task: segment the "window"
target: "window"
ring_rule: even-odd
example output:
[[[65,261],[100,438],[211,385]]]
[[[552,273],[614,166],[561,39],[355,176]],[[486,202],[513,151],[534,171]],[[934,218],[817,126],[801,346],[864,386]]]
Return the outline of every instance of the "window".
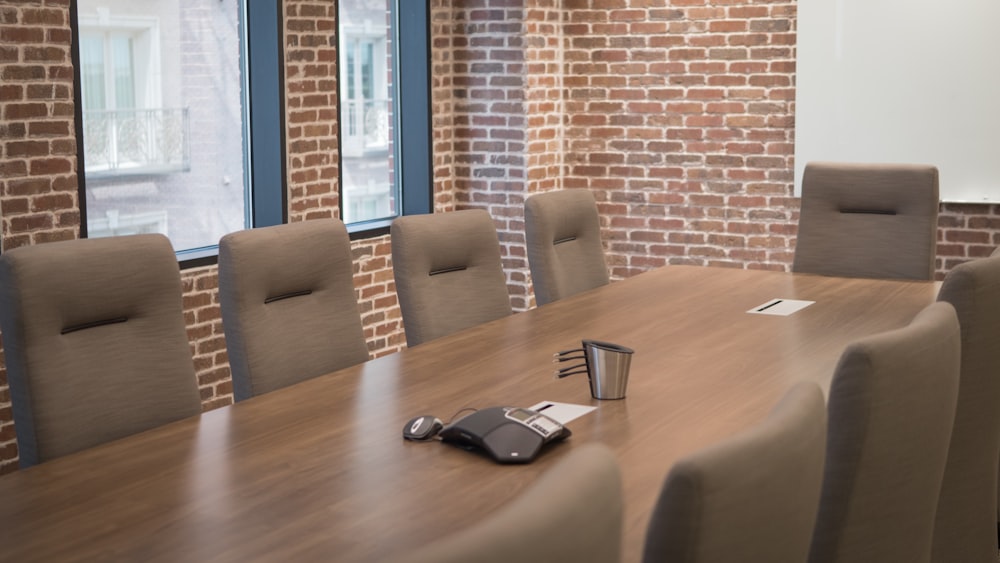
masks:
[[[341,200],[342,218],[352,233],[386,226],[397,215],[429,212],[431,202],[428,11],[427,4],[422,2],[343,0],[338,3],[338,24]],[[405,98],[397,92],[406,92]]]
[[[80,20],[80,59],[86,164],[86,172],[90,178],[184,171],[189,166],[187,108],[163,106],[159,67],[157,18],[119,17],[111,18],[107,9],[101,9],[99,19],[85,18]]]
[[[77,0],[72,6],[78,49],[75,53],[78,76],[78,138],[81,167],[81,205],[85,219],[84,236],[97,237],[150,232],[167,234],[181,259],[213,256],[220,236],[239,229],[282,222],[284,186],[279,53],[280,2],[255,2],[252,9],[242,0],[164,0],[148,3],[100,0]],[[259,194],[250,188],[253,184],[271,186],[269,194]],[[268,149],[262,149],[258,142],[268,142]],[[270,175],[263,182],[257,173]],[[252,35],[254,53],[248,40]]]

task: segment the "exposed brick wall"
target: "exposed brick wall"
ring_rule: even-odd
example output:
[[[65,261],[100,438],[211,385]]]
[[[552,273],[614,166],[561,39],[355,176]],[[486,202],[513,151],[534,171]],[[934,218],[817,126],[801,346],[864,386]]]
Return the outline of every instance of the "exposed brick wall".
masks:
[[[338,217],[339,196],[337,186],[338,171],[337,116],[337,86],[336,5],[331,1],[285,1],[285,61],[287,170],[289,186],[289,221]]]
[[[561,187],[562,143],[562,37],[560,21],[563,13],[555,0],[475,0],[451,3],[451,9],[441,11],[441,21],[451,22],[446,31],[459,32],[435,37],[436,57],[440,56],[442,69],[449,77],[454,87],[443,96],[448,99],[452,126],[453,174],[457,208],[485,208],[493,216],[502,248],[503,263],[514,310],[524,310],[533,305],[523,231],[523,202],[528,193]]]
[[[565,158],[565,71],[565,41],[562,22],[564,12],[558,0],[528,0],[525,7],[524,43],[525,53],[525,123],[526,129],[525,162],[525,198],[534,193],[562,189],[563,183]],[[508,273],[510,286],[517,289],[516,295],[521,298],[515,305],[527,308],[535,305],[525,247],[523,203],[516,210],[517,214],[508,219],[506,236],[513,246],[511,250],[511,266],[518,266]]]
[[[797,203],[792,197],[795,2],[645,2],[638,5],[620,0],[581,0],[568,2],[565,29],[568,45],[566,53],[567,187],[587,187],[597,192],[602,215],[608,223],[609,257],[615,277],[624,277],[670,263],[778,269],[787,269],[793,248]]]
[[[456,160],[456,98],[453,93],[462,79],[456,79],[453,52],[458,46],[468,43],[464,38],[464,28],[453,15],[452,0],[431,0],[430,28],[432,55],[431,65],[432,141],[433,175],[435,186],[433,200],[434,212],[448,212],[456,209],[456,182],[455,178]]]
[[[494,219],[502,249],[503,266],[508,278],[512,304],[517,311],[527,308],[529,291],[523,276],[527,266],[520,226],[523,202],[526,190],[526,149],[528,130],[526,125],[525,18],[524,2],[499,0],[482,0],[452,3],[452,28],[462,32],[453,36],[450,44],[453,108],[455,198],[459,208],[479,208],[487,210]]]
[[[790,1],[708,0],[431,0],[434,208],[439,211],[481,206],[494,214],[503,243],[513,302],[519,310],[532,305],[523,248],[523,199],[531,193],[564,187],[593,189],[600,200],[604,233],[615,278],[626,277],[670,262],[738,267],[787,269],[792,258],[798,202],[792,195],[795,3]],[[4,249],[77,237],[80,218],[77,191],[68,0],[0,1],[0,239]],[[329,0],[284,0],[289,211],[291,221],[338,215],[337,161],[335,3]],[[183,271],[185,317],[205,409],[231,403],[232,390],[218,306],[216,267]],[[405,346],[392,277],[388,236],[354,242],[355,283],[371,352],[378,356]],[[943,205],[939,225],[938,276],[963,260],[988,254],[1000,241],[1000,205]],[[0,474],[17,467],[8,389],[0,351]]]
[[[943,203],[940,209],[938,221],[937,264],[936,279],[943,279],[946,273],[955,266],[971,259],[989,256],[1000,244],[1000,205]]]
[[[70,30],[68,18],[68,0],[40,2],[0,3],[0,98],[3,104],[0,119],[0,141],[4,150],[0,167],[0,189],[3,230],[2,239],[3,249],[76,237],[80,221],[76,184],[76,144],[73,132],[73,72],[70,49]]]
[[[525,125],[527,130],[526,155],[526,177],[529,193],[561,189],[563,176],[565,99],[564,92],[564,40],[562,20],[563,11],[558,0],[530,0],[525,10],[524,40],[525,58]]]
[[[208,410],[233,403],[233,392],[218,297],[218,269],[214,266],[184,270],[182,274],[183,307],[189,342],[202,400],[203,410]]]
[[[68,0],[24,2],[12,2],[5,0],[0,3],[0,212],[2,219],[0,242],[4,251],[21,246],[75,238],[78,232],[80,218],[76,182],[76,147],[73,122],[73,72],[71,60]],[[0,474],[16,469],[17,454],[5,365],[0,363]]]
[[[369,350],[373,357],[377,357],[401,350],[406,345],[391,266],[390,238],[386,235],[378,237],[355,241],[352,245],[355,275],[354,280]]]

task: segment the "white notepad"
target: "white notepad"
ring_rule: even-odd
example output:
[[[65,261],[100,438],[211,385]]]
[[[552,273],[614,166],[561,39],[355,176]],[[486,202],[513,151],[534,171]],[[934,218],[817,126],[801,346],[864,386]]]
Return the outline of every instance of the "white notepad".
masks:
[[[534,411],[539,412],[551,418],[564,425],[571,421],[597,409],[593,406],[554,402],[555,401],[543,401],[528,408]]]
[[[747,313],[769,315],[786,316],[790,315],[816,302],[814,301],[799,300],[787,299],[773,299],[747,311]]]

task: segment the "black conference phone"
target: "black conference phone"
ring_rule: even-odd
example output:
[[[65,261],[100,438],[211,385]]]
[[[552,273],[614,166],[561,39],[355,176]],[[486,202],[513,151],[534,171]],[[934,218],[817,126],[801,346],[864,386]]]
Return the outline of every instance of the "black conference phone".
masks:
[[[492,407],[477,411],[458,420],[444,427],[439,434],[442,441],[465,447],[477,448],[484,451],[499,463],[528,463],[535,459],[544,445],[551,442],[567,438],[571,434],[570,430],[555,420],[541,413],[524,408],[506,407]]]

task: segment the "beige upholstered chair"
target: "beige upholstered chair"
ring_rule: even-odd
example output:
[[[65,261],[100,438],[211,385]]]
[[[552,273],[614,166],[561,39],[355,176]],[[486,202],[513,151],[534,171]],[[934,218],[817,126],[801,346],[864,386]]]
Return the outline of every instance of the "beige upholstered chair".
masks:
[[[803,562],[807,557],[819,499],[823,469],[826,428],[826,410],[822,392],[814,382],[801,382],[790,390],[765,421],[725,442],[696,453],[677,462],[668,475],[650,521],[645,544],[644,563],[719,563],[735,561],[779,563]]]
[[[395,281],[408,346],[412,346],[483,323],[510,315],[512,310],[502,265],[498,238],[491,218],[485,210],[464,210],[446,213],[404,216],[395,219],[391,226],[391,249]]]
[[[56,242],[13,249],[0,256],[0,319],[21,467],[26,467],[200,413],[201,404],[183,315],[179,267],[170,243],[163,235],[136,235],[119,237]]]
[[[621,560],[622,498],[620,470],[612,453],[603,445],[591,443],[575,445],[565,458],[546,472],[522,494],[483,521],[453,535],[437,541],[402,559],[408,563],[498,563],[529,562],[613,563]]]
[[[608,270],[601,241],[599,216],[593,194],[586,189],[572,189],[535,194],[525,201],[525,229],[527,253],[537,305],[543,305],[609,283]]]
[[[838,276],[878,278],[932,279],[934,272],[938,203],[938,170],[933,166],[876,164],[808,163],[803,174],[801,209],[793,271]]]
[[[849,345],[841,357],[829,391],[827,456],[820,506],[809,559],[810,563],[878,563],[891,562],[925,563],[930,561],[934,521],[948,452],[958,392],[960,361],[960,331],[954,307],[938,301],[921,312],[907,327],[868,337]]]
[[[343,223],[336,219],[323,219],[234,232],[222,237],[219,248],[219,295],[236,400],[242,400],[368,360],[369,356],[353,283],[353,265],[349,236]]]
[[[996,563],[998,550],[996,519],[998,462],[1000,458],[1000,255],[959,265],[948,273],[940,289],[939,300],[949,302],[955,307],[961,327],[961,371],[958,402],[935,524],[932,560],[936,563]]]

